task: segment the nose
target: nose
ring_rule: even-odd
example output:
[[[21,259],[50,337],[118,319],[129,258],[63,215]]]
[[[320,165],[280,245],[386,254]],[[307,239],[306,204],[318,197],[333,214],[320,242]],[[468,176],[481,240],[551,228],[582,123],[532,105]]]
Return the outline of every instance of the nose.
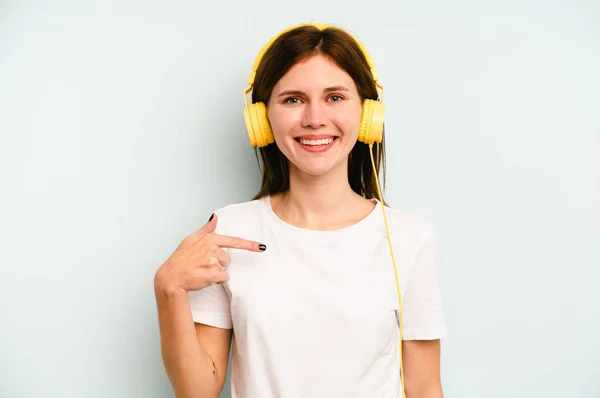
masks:
[[[309,128],[318,128],[325,125],[326,116],[324,108],[324,105],[316,101],[310,103],[305,106],[302,121],[302,126]]]

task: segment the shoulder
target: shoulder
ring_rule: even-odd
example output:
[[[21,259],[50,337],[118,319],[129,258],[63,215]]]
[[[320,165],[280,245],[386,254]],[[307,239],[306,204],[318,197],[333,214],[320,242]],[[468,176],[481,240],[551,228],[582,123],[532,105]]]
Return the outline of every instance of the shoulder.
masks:
[[[400,228],[412,233],[415,233],[420,235],[425,234],[430,234],[435,233],[435,227],[432,222],[412,213],[386,206],[385,209],[386,215],[390,224],[396,228]]]
[[[265,202],[265,198],[234,203],[223,206],[214,210],[214,214],[218,217],[216,232],[222,234],[235,234],[245,227],[249,227],[256,226],[258,222],[266,218],[267,207]]]
[[[385,206],[385,212],[391,236],[402,242],[402,246],[408,249],[410,248],[417,249],[426,242],[435,240],[436,233],[436,229],[433,223],[421,217],[409,212]]]
[[[222,217],[233,217],[251,213],[255,211],[264,206],[264,199],[259,199],[255,200],[252,200],[241,202],[232,203],[216,209],[214,213]]]

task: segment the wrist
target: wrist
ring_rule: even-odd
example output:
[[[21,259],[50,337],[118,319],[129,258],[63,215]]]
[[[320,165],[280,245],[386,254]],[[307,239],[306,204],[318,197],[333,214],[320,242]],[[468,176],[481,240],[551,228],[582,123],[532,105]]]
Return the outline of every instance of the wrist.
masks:
[[[154,285],[155,295],[163,297],[170,298],[182,296],[187,296],[187,291],[166,279],[159,270],[155,276],[154,281]]]

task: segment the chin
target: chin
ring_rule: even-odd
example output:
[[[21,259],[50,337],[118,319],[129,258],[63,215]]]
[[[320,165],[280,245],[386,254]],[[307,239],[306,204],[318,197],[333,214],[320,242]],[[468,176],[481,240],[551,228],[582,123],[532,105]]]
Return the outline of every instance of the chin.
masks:
[[[348,166],[342,162],[334,164],[328,162],[319,164],[314,163],[310,164],[302,163],[295,163],[291,162],[293,165],[292,169],[299,175],[304,175],[312,177],[320,177],[331,174],[342,168],[342,167],[346,168]]]

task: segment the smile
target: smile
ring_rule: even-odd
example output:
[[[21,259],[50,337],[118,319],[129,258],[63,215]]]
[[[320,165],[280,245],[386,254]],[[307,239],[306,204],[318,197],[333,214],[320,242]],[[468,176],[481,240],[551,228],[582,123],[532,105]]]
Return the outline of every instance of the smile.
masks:
[[[330,137],[330,138],[316,140],[312,140],[300,138],[299,140],[301,144],[306,145],[315,146],[322,145],[326,145],[330,144],[334,141],[334,137]]]
[[[327,150],[333,146],[336,141],[337,141],[338,137],[328,137],[326,138],[314,139],[300,138],[296,138],[295,141],[304,149],[310,152],[322,152]]]

